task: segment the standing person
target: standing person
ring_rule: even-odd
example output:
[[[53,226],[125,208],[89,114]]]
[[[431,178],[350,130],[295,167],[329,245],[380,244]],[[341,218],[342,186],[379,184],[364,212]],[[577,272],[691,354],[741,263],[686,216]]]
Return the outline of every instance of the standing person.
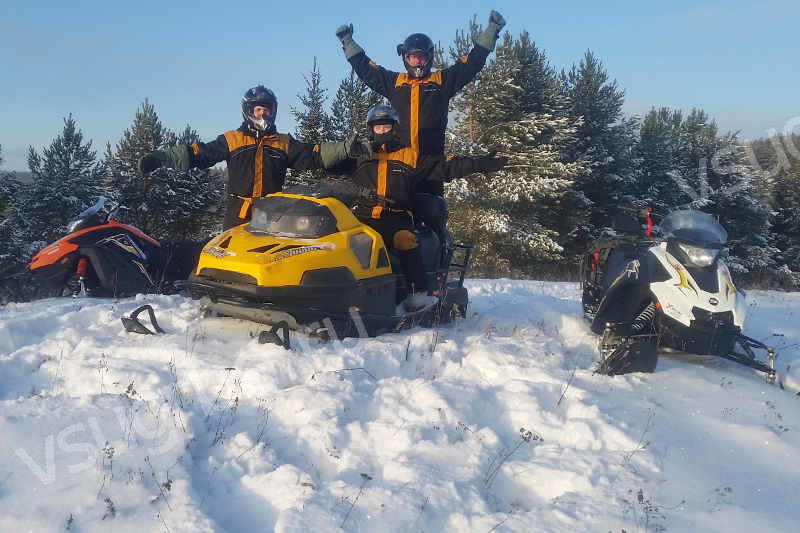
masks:
[[[378,105],[368,111],[367,120],[370,151],[344,160],[330,171],[337,173],[346,174],[358,185],[371,191],[377,200],[369,205],[360,205],[354,210],[357,217],[380,233],[387,247],[391,248],[400,261],[412,296],[404,303],[407,308],[422,307],[426,302],[428,292],[434,288],[426,286],[426,275],[414,230],[414,215],[412,199],[416,186],[425,179],[440,182],[481,172],[492,172],[502,169],[506,162],[506,158],[489,156],[475,157],[446,157],[442,155],[422,155],[412,148],[404,145],[400,137],[400,117],[394,109],[385,105]]]
[[[250,221],[252,200],[268,194],[281,191],[287,168],[306,170],[326,168],[345,158],[358,155],[361,141],[353,135],[344,142],[315,144],[299,142],[290,135],[277,133],[275,126],[277,99],[272,91],[261,84],[245,92],[241,105],[244,122],[238,129],[228,131],[209,142],[175,146],[165,151],[156,151],[142,157],[139,161],[139,171],[148,173],[162,166],[183,170],[194,168],[208,168],[222,161],[227,161],[228,175],[227,191],[228,195],[224,220],[224,230]]]
[[[402,58],[407,72],[401,73],[388,70],[374,63],[353,39],[353,24],[343,25],[336,30],[336,35],[342,43],[345,56],[357,74],[369,87],[389,100],[392,107],[399,113],[400,121],[398,135],[401,142],[424,155],[444,155],[445,133],[448,120],[449,101],[458,91],[471,81],[484,66],[487,56],[494,49],[500,30],[507,24],[498,11],[491,10],[487,27],[474,40],[475,45],[468,55],[461,58],[452,66],[440,71],[431,72],[434,55],[434,44],[427,35],[420,33],[411,34],[397,48],[397,52]],[[424,182],[417,191],[443,195],[443,187],[440,181]]]

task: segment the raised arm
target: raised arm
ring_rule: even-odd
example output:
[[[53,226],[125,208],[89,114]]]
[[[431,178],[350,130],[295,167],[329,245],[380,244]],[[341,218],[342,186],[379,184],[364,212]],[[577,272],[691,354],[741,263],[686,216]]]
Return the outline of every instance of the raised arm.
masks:
[[[397,78],[398,73],[386,69],[376,64],[366,55],[364,51],[352,38],[353,32],[353,24],[340,26],[336,31],[336,35],[342,44],[344,53],[346,58],[360,79],[364,81],[370,88],[383,96],[388,98]]]
[[[491,10],[487,26],[474,40],[475,45],[468,55],[458,59],[454,65],[442,71],[442,82],[445,90],[451,97],[472,80],[483,67],[489,54],[494,48],[500,32],[506,23],[504,18],[497,11]]]

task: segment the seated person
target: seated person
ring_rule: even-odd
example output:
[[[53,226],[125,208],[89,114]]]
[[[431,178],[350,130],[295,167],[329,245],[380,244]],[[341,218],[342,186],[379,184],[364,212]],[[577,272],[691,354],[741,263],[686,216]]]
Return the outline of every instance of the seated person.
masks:
[[[433,289],[426,286],[426,276],[416,237],[414,233],[414,215],[410,208],[415,187],[423,180],[445,181],[454,178],[465,177],[478,172],[493,172],[501,169],[507,161],[504,157],[481,156],[477,157],[446,157],[442,155],[421,155],[410,147],[403,145],[398,136],[399,116],[395,110],[385,105],[378,105],[369,110],[367,115],[368,137],[372,153],[360,157],[346,159],[334,168],[331,172],[349,175],[356,184],[373,192],[375,201],[370,205],[357,207],[356,214],[360,220],[380,233],[385,243],[399,259],[406,279],[410,297],[404,304],[406,308],[417,308],[428,302],[427,293]]]

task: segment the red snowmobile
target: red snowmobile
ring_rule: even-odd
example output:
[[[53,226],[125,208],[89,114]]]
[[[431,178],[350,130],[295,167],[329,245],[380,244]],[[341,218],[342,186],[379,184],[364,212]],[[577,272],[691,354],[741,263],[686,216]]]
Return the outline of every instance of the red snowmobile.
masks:
[[[62,288],[62,294],[123,297],[143,293],[169,293],[178,292],[179,288],[174,285],[175,281],[186,279],[197,263],[197,259],[205,242],[160,243],[133,226],[119,222],[115,218],[122,208],[118,205],[109,205],[104,197],[100,197],[95,204],[83,212],[69,224],[66,236],[40,250],[32,259],[27,268],[36,280],[57,288]]]

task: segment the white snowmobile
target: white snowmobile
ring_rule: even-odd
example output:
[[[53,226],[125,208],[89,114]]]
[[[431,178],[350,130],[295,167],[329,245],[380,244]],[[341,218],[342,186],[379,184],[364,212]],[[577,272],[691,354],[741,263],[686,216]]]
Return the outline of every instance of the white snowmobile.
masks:
[[[609,375],[655,371],[659,348],[668,348],[697,355],[712,355],[731,360],[763,372],[768,382],[775,383],[774,350],[764,344],[742,334],[746,312],[746,294],[734,286],[729,270],[719,255],[727,240],[727,232],[711,215],[695,210],[680,210],[667,215],[660,224],[658,237],[651,236],[653,226],[649,210],[640,214],[647,220],[647,230],[632,216],[617,219],[614,229],[621,232],[609,238],[598,240],[582,261],[582,301],[584,313],[594,333],[602,336],[600,343],[601,361],[597,372]],[[760,350],[767,355],[762,362],[756,355]]]

